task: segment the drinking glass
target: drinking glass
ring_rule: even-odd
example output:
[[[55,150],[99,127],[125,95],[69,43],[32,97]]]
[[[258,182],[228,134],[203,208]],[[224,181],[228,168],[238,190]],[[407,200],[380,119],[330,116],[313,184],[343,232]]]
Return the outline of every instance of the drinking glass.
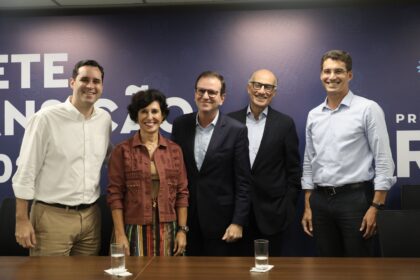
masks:
[[[113,273],[117,273],[124,272],[125,270],[125,255],[124,248],[123,244],[113,243],[110,245],[111,259],[111,268]]]
[[[268,264],[269,248],[269,241],[264,239],[256,239],[258,240],[254,240],[255,260],[255,267],[258,269],[263,269],[267,268]]]

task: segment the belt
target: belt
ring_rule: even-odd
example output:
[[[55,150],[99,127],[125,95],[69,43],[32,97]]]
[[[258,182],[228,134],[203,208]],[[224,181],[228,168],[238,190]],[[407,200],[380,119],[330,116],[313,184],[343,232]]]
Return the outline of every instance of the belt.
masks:
[[[48,203],[41,201],[37,200],[36,203],[38,203],[54,207],[61,208],[68,210],[74,210],[78,211],[79,210],[83,210],[89,208],[95,204],[96,204],[96,201],[90,204],[81,204],[74,206],[70,206],[62,204],[56,203]]]
[[[354,190],[363,189],[372,186],[372,181],[367,181],[363,182],[353,183],[337,187],[331,186],[326,186],[314,185],[316,186],[315,191],[321,192],[327,195],[332,196],[336,195],[340,193],[346,192]]]

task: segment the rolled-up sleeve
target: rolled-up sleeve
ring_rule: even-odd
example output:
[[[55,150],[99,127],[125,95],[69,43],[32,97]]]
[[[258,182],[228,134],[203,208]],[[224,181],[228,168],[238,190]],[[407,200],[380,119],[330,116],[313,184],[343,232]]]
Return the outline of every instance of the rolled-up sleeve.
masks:
[[[394,175],[395,167],[390,148],[389,138],[383,111],[377,103],[372,102],[367,112],[366,123],[367,121],[367,136],[370,147],[373,154],[375,165],[375,173],[374,184],[375,190],[388,190],[395,184],[397,179]]]
[[[35,194],[35,186],[37,177],[42,167],[48,147],[49,140],[48,137],[48,129],[46,124],[39,115],[34,115],[27,124],[21,146],[20,154],[17,163],[18,168],[12,179],[13,190],[16,197],[21,199],[32,200]]]
[[[312,166],[312,161],[314,157],[315,151],[313,145],[312,139],[311,124],[311,120],[310,115],[309,113],[307,120],[307,122],[305,132],[305,148],[303,164],[303,172],[301,181],[302,189],[307,189],[309,190],[314,189],[313,177]]]

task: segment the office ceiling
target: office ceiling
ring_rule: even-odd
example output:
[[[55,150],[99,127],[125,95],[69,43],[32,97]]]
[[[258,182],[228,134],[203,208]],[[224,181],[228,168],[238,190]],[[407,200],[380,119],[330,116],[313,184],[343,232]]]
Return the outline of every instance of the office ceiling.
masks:
[[[55,9],[72,9],[87,8],[132,7],[159,6],[182,5],[214,5],[227,4],[231,5],[240,4],[252,4],[256,5],[265,3],[288,4],[317,4],[362,2],[360,0],[0,0],[0,10],[6,10],[10,9],[17,10],[32,10]],[[380,0],[364,0],[363,2],[391,2],[393,1]],[[396,2],[398,0],[392,0]],[[399,0],[400,2],[404,0]]]
[[[169,5],[192,4],[215,4],[238,3],[245,3],[260,2],[257,0],[0,0],[0,8],[25,9],[34,9],[57,8],[69,8],[112,7],[123,7],[155,5]],[[272,0],[270,1],[263,1],[266,2],[280,2],[285,0]]]

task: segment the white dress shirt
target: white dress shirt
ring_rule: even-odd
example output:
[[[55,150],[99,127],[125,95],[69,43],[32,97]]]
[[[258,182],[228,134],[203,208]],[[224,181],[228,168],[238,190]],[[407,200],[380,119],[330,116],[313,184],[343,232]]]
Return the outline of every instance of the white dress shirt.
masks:
[[[374,179],[374,190],[388,190],[396,183],[396,178],[393,174],[395,168],[391,153],[388,134],[383,111],[377,103],[349,92],[335,110],[331,110],[327,104],[327,99],[322,104],[310,111],[307,121],[306,130],[306,143],[303,170],[302,189],[314,189],[314,184],[329,186],[341,186],[346,184],[366,181]]]
[[[111,118],[108,112],[99,108],[95,108],[90,118],[86,119],[71,103],[69,98],[66,102],[42,109],[31,118],[27,125],[22,143],[20,154],[17,163],[18,168],[12,180],[14,193],[17,198],[29,200],[35,199],[49,203],[58,203],[71,206],[92,203],[97,200],[100,194],[100,189],[99,185],[101,168],[110,148]]]

